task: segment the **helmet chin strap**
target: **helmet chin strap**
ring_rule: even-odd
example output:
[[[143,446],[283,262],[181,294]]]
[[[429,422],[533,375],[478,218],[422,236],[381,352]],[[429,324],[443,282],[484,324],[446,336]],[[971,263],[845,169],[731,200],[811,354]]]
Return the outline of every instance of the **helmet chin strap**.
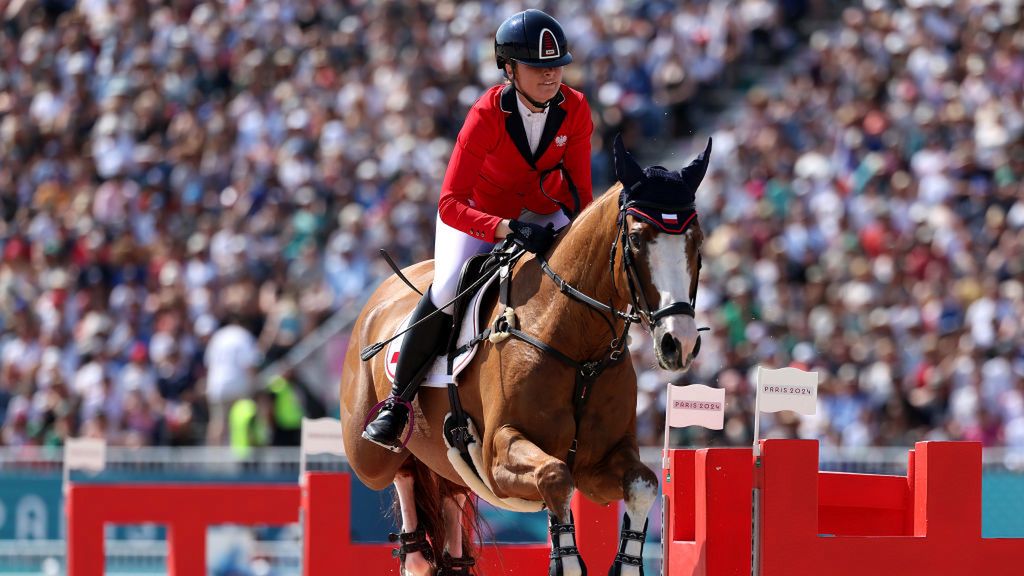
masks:
[[[512,83],[515,90],[521,95],[533,106],[542,110],[548,108],[551,102],[554,98],[548,100],[544,102],[539,102],[531,97],[518,87],[518,82],[517,75],[513,74]]]

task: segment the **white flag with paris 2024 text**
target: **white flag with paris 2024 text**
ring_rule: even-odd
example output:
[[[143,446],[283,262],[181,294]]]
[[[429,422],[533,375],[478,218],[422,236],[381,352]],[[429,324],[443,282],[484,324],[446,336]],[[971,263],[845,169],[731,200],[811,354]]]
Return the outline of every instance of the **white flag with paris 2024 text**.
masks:
[[[71,438],[66,441],[64,449],[64,465],[67,470],[86,470],[94,472],[100,472],[104,470],[106,462],[106,443],[104,439],[88,438]]]
[[[343,456],[344,450],[341,424],[339,420],[332,418],[325,418],[313,419],[303,418],[302,425],[301,451],[306,454],[332,454]]]
[[[686,386],[668,386],[668,425],[672,427],[682,427],[696,425],[711,429],[722,429],[724,425],[724,418],[725,390],[713,388],[703,385],[695,384]]]
[[[812,415],[816,413],[816,405],[818,381],[818,372],[808,372],[790,367],[778,369],[766,369],[758,367],[758,403],[760,412],[776,412],[782,410],[790,410],[807,415]]]

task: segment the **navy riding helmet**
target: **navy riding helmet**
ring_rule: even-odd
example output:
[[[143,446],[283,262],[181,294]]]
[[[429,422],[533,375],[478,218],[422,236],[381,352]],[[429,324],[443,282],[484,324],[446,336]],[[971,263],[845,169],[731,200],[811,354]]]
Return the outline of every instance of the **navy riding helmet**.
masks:
[[[568,49],[565,35],[561,26],[554,18],[542,11],[533,8],[510,16],[498,28],[495,37],[495,53],[497,68],[504,69],[506,62],[520,62],[535,67],[557,67],[569,64],[573,59]]]

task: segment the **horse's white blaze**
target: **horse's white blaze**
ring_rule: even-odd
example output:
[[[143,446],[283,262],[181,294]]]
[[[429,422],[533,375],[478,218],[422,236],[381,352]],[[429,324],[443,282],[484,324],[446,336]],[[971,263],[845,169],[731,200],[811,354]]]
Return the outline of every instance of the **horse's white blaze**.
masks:
[[[690,266],[686,249],[686,243],[693,233],[690,229],[683,234],[677,235],[660,234],[647,246],[648,263],[652,282],[659,294],[660,302],[648,304],[655,310],[674,302],[689,302],[691,281]],[[661,323],[665,330],[678,340],[685,362],[696,343],[698,333],[695,319],[686,315],[671,315],[663,318]]]

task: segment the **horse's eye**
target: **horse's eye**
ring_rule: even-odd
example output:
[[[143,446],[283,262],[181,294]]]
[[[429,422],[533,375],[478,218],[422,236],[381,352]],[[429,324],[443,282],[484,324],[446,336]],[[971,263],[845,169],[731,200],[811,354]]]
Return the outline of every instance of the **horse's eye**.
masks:
[[[637,250],[641,247],[642,243],[642,239],[639,233],[634,232],[629,234],[629,241],[632,247]]]

